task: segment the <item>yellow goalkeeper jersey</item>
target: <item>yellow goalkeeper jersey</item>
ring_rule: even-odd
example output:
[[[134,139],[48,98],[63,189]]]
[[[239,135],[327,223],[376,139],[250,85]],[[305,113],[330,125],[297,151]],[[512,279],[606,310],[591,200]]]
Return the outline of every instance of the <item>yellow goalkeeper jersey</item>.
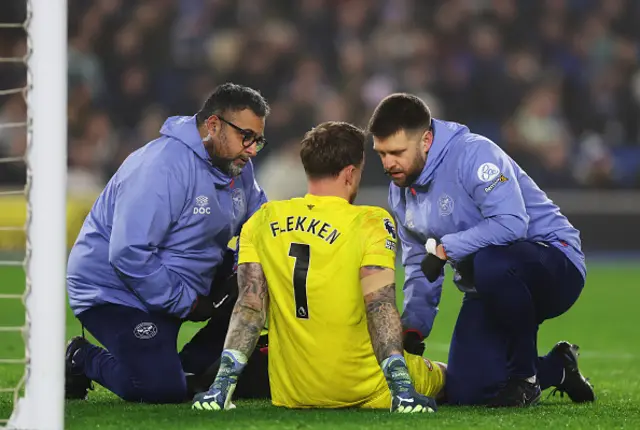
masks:
[[[391,269],[395,267],[396,232],[392,217],[383,208],[351,205],[343,198],[307,195],[303,198],[265,203],[243,227],[240,238],[239,263],[259,262],[267,278],[269,297],[269,377],[274,405],[298,408],[311,407],[390,407],[390,399],[386,382],[374,354],[367,326],[367,318],[360,280],[360,268],[364,266],[378,266]]]

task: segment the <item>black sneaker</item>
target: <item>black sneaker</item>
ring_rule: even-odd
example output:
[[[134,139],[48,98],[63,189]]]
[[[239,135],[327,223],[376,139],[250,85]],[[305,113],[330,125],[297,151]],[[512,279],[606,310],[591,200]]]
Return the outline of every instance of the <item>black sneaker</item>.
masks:
[[[488,402],[488,406],[493,408],[504,407],[526,407],[534,405],[540,399],[541,393],[540,384],[536,381],[534,384],[523,379],[509,379],[507,383],[503,386],[495,397]]]
[[[593,387],[588,380],[580,373],[577,360],[579,355],[579,346],[571,344],[565,341],[561,341],[556,344],[548,355],[557,355],[563,363],[564,371],[564,381],[552,391],[550,395],[555,395],[555,393],[560,392],[562,397],[566,393],[572,401],[578,403],[591,402],[595,401],[596,397]]]
[[[83,400],[87,398],[88,390],[94,390],[90,379],[82,372],[75,369],[75,364],[73,358],[80,348],[90,343],[83,337],[78,336],[71,339],[67,346],[65,358],[65,399],[81,399]]]

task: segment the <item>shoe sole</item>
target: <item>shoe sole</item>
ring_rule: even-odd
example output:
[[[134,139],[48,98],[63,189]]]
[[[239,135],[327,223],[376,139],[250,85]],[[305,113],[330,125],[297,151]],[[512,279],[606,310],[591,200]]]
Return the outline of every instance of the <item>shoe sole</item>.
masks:
[[[575,403],[585,403],[594,402],[596,398],[593,387],[580,372],[578,364],[579,351],[580,347],[574,344],[567,343],[569,346],[561,354],[565,363],[565,372],[568,374],[572,374],[572,377],[578,378],[590,387],[591,396],[589,399],[583,400],[575,400],[569,396],[570,399]],[[563,390],[568,395],[570,394],[565,390]]]

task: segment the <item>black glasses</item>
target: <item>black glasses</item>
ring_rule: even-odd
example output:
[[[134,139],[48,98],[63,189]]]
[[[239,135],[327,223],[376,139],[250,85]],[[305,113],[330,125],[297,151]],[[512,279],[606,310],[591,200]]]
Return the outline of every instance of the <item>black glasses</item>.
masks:
[[[238,126],[220,116],[216,115],[221,121],[227,124],[237,130],[242,137],[242,142],[244,147],[247,148],[256,143],[256,152],[261,151],[268,143],[264,136],[259,136],[253,131],[241,128]]]

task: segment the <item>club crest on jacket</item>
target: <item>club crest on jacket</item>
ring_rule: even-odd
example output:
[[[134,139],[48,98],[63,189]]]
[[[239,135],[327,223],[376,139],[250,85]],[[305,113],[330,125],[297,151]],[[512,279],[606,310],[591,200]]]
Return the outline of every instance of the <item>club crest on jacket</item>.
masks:
[[[448,194],[444,194],[439,197],[438,203],[438,207],[440,216],[446,216],[450,215],[453,211],[454,207],[454,201]]]

